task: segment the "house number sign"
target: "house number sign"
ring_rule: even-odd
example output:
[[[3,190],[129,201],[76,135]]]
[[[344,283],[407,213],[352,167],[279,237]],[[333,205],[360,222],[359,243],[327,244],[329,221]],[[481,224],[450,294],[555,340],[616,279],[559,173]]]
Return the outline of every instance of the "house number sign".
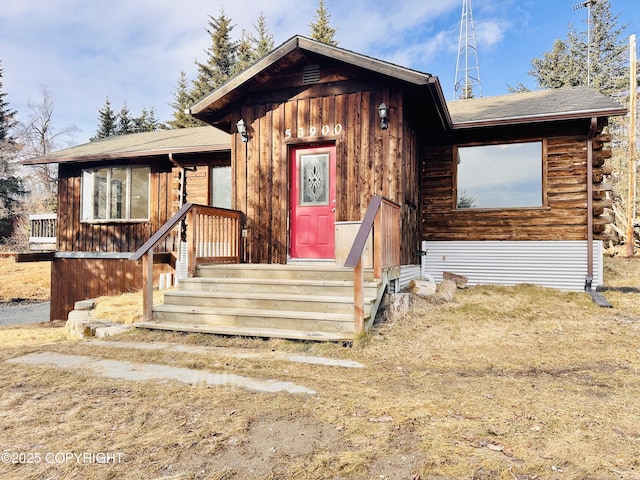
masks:
[[[308,132],[304,127],[298,127],[296,137],[300,138],[308,136],[310,137],[314,137],[318,135],[317,127],[313,126],[308,128]],[[325,136],[330,134],[332,130],[328,125],[324,125],[321,130],[321,135]],[[342,125],[338,123],[334,126],[333,130],[333,134],[340,134],[343,129]],[[292,138],[292,129],[285,129],[285,139],[289,139]]]

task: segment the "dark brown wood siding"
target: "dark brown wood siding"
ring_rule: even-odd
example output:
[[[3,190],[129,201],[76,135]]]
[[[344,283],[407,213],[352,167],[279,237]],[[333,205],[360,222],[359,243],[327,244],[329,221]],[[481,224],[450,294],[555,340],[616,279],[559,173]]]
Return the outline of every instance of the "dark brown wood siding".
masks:
[[[543,136],[543,178],[542,182],[544,204],[543,208],[497,209],[455,209],[455,167],[453,146],[431,147],[425,150],[422,159],[422,238],[426,240],[585,240],[587,236],[587,182],[592,180],[594,187],[594,232],[601,232],[608,220],[605,207],[607,203],[606,194],[607,187],[604,183],[604,160],[611,153],[602,147],[610,138],[601,134],[594,139],[593,178],[587,180],[587,138],[585,134],[577,135],[568,134],[567,136]]]
[[[289,149],[297,145],[330,143],[336,145],[337,178],[336,221],[361,221],[372,195],[382,195],[403,206],[403,263],[414,263],[420,235],[414,228],[417,223],[417,209],[419,194],[417,168],[417,142],[415,134],[404,120],[402,91],[392,88],[340,93],[334,87],[331,95],[309,97],[302,94],[283,102],[243,106],[235,112],[235,118],[246,121],[250,138],[245,144],[237,133],[233,136],[232,165],[235,189],[234,208],[246,212],[248,233],[245,261],[259,263],[286,263],[288,243],[289,181]],[[389,128],[382,131],[377,108],[383,101],[391,108]]]
[[[420,147],[416,133],[410,126],[410,122],[406,121],[401,143],[403,148],[403,153],[401,159],[402,183],[401,190],[402,198],[400,203],[402,207],[401,257],[401,263],[405,265],[421,263],[419,254],[421,237],[420,224],[420,208],[422,191],[419,158]],[[398,142],[399,138],[394,140]]]
[[[150,204],[150,220],[145,222],[118,222],[94,223],[81,221],[81,182],[83,166],[61,164],[58,185],[58,240],[57,250],[63,252],[135,252],[174,212],[174,176],[170,166],[155,163],[151,167]],[[99,166],[92,164],[90,168]]]
[[[142,269],[138,263],[125,259],[56,258],[52,263],[51,276],[52,282],[50,320],[66,320],[76,301],[104,296],[109,296],[138,291],[142,288]],[[172,271],[168,265],[154,265],[154,275],[157,281],[158,274]]]
[[[81,252],[97,256],[101,254],[125,254],[134,252],[179,209],[180,169],[174,166],[166,159],[154,158],[147,163],[151,168],[150,203],[150,220],[146,222],[126,222],[90,223],[81,221],[81,181],[83,168],[97,168],[100,164],[61,164],[59,169],[58,192],[58,252],[76,255]],[[106,258],[55,258],[52,265],[52,277],[51,319],[66,319],[76,301],[106,295],[112,295],[139,290],[142,286],[142,267],[138,263],[122,258]],[[197,161],[191,160],[191,166],[187,171],[187,201],[209,204],[209,165],[194,165]],[[174,251],[177,247],[178,231],[170,235],[158,251]],[[160,273],[173,271],[168,265],[154,265],[155,280]],[[102,164],[113,166],[113,162]],[[220,160],[211,163],[220,164]]]

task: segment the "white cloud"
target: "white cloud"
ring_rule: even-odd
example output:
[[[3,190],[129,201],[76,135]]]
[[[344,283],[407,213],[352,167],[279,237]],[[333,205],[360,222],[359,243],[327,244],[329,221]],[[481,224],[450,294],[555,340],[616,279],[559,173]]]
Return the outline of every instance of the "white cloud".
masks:
[[[126,102],[135,115],[144,107],[155,107],[158,119],[169,120],[171,112],[170,103],[181,69],[192,79],[196,76],[195,59],[205,61],[205,50],[211,42],[205,30],[210,16],[217,17],[222,6],[236,26],[233,32],[237,39],[243,30],[252,31],[259,15],[263,13],[277,45],[296,34],[308,36],[317,6],[317,0],[250,0],[245,2],[225,0],[125,0],[2,0],[0,11],[0,60],[4,71],[3,88],[11,107],[26,115],[28,101],[37,102],[41,84],[49,89],[56,103],[55,116],[61,125],[75,124],[82,129],[81,139],[85,140],[95,133],[97,126],[97,112],[108,95],[116,109]],[[445,89],[454,72],[457,51],[461,0],[352,0],[348,2],[325,0],[341,47],[439,76]],[[538,6],[527,0],[523,3],[516,0],[494,0],[474,5],[476,37],[481,62],[491,63],[489,55],[513,46],[505,44],[506,35],[517,36],[530,24]],[[513,48],[520,59],[532,58],[523,50]],[[501,82],[515,83],[522,80],[501,78]]]
[[[249,2],[194,0],[179,2],[172,0],[130,0],[125,2],[72,0],[5,0],[0,15],[0,23],[5,27],[0,34],[0,47],[5,89],[12,108],[25,113],[27,101],[37,102],[41,84],[47,86],[56,102],[55,116],[65,125],[77,124],[86,140],[97,129],[97,111],[108,96],[114,108],[119,108],[126,102],[134,115],[144,107],[154,107],[159,118],[165,120],[170,117],[170,104],[180,71],[184,70],[191,79],[196,75],[195,59],[204,61],[210,40],[206,30],[209,16],[217,17],[222,8],[235,25],[233,33],[238,38],[243,30],[252,31],[260,13],[264,14],[277,45],[296,34],[309,35],[317,5],[315,1],[302,2],[291,0],[256,0]],[[417,69],[431,71],[430,61],[449,39],[449,35],[433,29],[432,22],[436,17],[457,12],[459,0],[400,0],[396,2],[357,0],[347,3],[331,0],[326,3],[340,46]]]
[[[502,22],[494,19],[492,19],[479,23],[476,29],[476,41],[477,45],[481,45],[490,48],[499,43],[504,39],[505,31],[509,27]]]
[[[204,61],[210,40],[206,31],[209,15],[217,18],[224,3],[225,14],[236,24],[233,33],[238,38],[243,30],[252,31],[260,14],[264,13],[269,28],[278,44],[296,33],[307,34],[316,6],[310,2],[304,7],[292,0],[257,0],[248,9],[246,2],[195,0],[176,2],[172,0],[131,0],[124,2],[105,0],[58,0],[54,2],[47,0],[4,0],[0,15],[0,53],[4,72],[3,85],[11,107],[26,115],[28,101],[37,103],[41,85],[47,86],[56,102],[55,114],[63,124],[78,124],[86,141],[97,129],[97,112],[108,95],[114,108],[118,108],[126,102],[134,115],[144,107],[154,107],[159,118],[165,120],[170,117],[170,104],[180,71],[184,70],[190,79],[196,75],[195,60]]]

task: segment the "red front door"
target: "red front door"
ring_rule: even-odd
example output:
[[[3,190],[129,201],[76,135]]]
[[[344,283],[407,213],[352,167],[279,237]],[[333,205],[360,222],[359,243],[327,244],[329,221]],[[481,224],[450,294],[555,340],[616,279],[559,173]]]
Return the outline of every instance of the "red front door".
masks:
[[[336,155],[335,145],[317,147],[296,147],[291,150],[291,198],[290,233],[291,237],[290,254],[291,258],[306,259],[335,259],[335,231],[336,183]]]

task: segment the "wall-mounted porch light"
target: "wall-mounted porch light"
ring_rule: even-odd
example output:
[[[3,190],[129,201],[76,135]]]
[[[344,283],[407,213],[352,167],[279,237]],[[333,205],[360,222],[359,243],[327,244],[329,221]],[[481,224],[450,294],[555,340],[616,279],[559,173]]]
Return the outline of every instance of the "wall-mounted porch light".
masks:
[[[381,129],[387,129],[389,124],[389,120],[388,118],[389,112],[389,108],[385,103],[381,103],[378,108],[378,112],[381,120]]]
[[[247,132],[247,128],[245,123],[243,119],[241,119],[236,123],[237,131],[241,136],[243,142],[248,142],[249,137]]]

